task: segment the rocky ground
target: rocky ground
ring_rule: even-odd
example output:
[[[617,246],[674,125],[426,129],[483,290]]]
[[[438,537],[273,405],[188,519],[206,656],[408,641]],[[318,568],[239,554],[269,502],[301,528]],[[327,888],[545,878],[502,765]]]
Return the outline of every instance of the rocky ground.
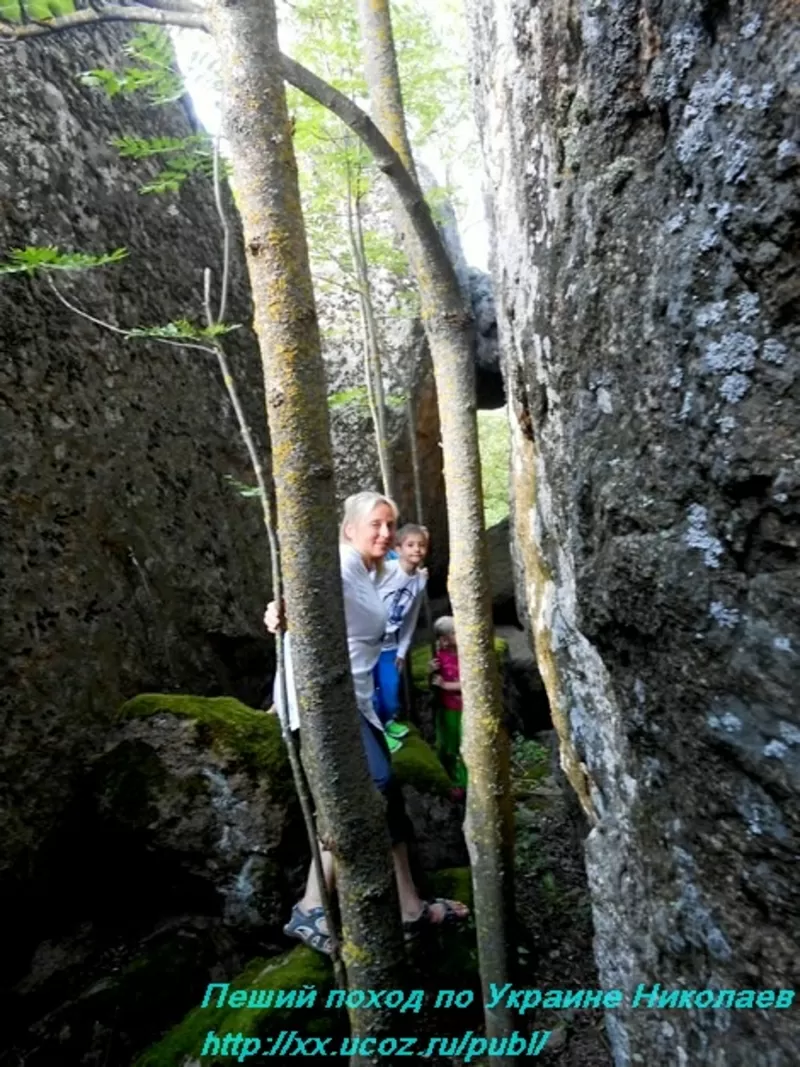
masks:
[[[538,741],[516,741],[513,765],[517,828],[516,885],[518,914],[528,939],[520,949],[525,988],[572,990],[600,988],[592,948],[593,931],[590,901],[584,866],[581,839],[583,831],[579,815],[553,775],[553,734],[538,734]],[[533,1020],[534,1028],[553,1030],[541,1057],[561,1067],[609,1067],[613,1064],[601,1010],[539,1010]]]

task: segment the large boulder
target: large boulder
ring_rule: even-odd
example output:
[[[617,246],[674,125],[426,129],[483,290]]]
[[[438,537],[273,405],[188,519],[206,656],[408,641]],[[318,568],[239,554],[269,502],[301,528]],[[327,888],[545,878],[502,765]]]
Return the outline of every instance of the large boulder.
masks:
[[[277,716],[254,710],[230,698],[202,698],[180,695],[141,695],[126,703],[121,710],[122,726],[108,741],[107,751],[93,764],[90,787],[98,820],[95,830],[116,854],[116,866],[125,868],[128,856],[134,871],[149,870],[149,881],[140,875],[139,907],[168,907],[167,894],[180,896],[180,907],[186,909],[194,898],[197,908],[219,914],[230,926],[269,929],[277,935],[304,874],[308,851],[288,760]]]
[[[0,597],[4,670],[0,697],[4,718],[0,781],[0,897],[4,914],[18,916],[6,946],[5,965],[11,966],[44,913],[28,914],[31,881],[48,866],[41,850],[54,838],[86,760],[102,750],[113,711],[127,697],[151,688],[235,694],[257,705],[263,698],[273,656],[260,619],[269,589],[269,560],[258,506],[238,496],[228,480],[253,481],[216,363],[202,354],[125,340],[78,317],[60,304],[45,285],[18,274],[5,277],[0,288],[0,364],[3,538]],[[96,317],[123,327],[163,324],[185,316],[202,322],[204,268],[220,262],[219,225],[210,183],[192,180],[166,200],[138,192],[159,164],[122,159],[110,140],[123,135],[184,137],[196,128],[182,104],[154,108],[143,98],[105,95],[81,85],[77,76],[90,65],[114,65],[129,32],[108,29],[89,38],[73,34],[0,49],[0,124],[2,128],[0,242],[4,249],[47,244],[97,253],[125,245],[130,257],[113,268],[58,278],[62,291]],[[267,453],[259,353],[252,333],[245,327],[230,336],[230,358],[256,440]],[[235,230],[230,317],[246,325],[252,312]]]
[[[32,903],[46,907],[39,923],[40,935],[25,972],[7,999],[13,1025],[6,1037],[32,1067],[56,1062],[92,1065],[114,1051],[108,1062],[130,1063],[132,1054],[152,1041],[201,998],[207,982],[238,969],[256,953],[270,953],[288,944],[281,929],[306,877],[308,846],[277,717],[226,698],[147,694],[125,703],[104,752],[96,757],[61,819],[57,857],[49,876],[58,888],[55,907],[36,886]]]
[[[793,986],[800,936],[796,900],[800,772],[800,624],[798,412],[798,163],[795,89],[800,38],[796,10],[744,0],[734,5],[671,0],[659,5],[470,0],[474,47],[474,79],[493,230],[493,273],[507,389],[513,405],[514,536],[521,583],[517,604],[526,605],[566,770],[592,825],[586,848],[601,985],[633,994],[640,983],[665,989],[776,989]],[[627,1001],[607,1019],[616,1063],[723,1064],[729,1067],[783,1067],[797,1061],[797,1016],[782,1010],[647,1012]]]

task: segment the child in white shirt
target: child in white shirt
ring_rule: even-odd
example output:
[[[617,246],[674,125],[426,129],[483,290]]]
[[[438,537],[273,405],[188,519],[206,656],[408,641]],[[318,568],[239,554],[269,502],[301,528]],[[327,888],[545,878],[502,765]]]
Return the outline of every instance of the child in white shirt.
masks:
[[[407,524],[398,531],[397,538],[398,559],[386,563],[378,585],[378,592],[384,603],[387,614],[387,623],[380,657],[375,667],[375,707],[383,726],[390,751],[396,751],[401,745],[401,739],[407,735],[408,727],[396,721],[401,709],[400,685],[408,649],[416,627],[427,581],[427,572],[421,569],[428,551],[428,534],[424,528],[415,524]]]

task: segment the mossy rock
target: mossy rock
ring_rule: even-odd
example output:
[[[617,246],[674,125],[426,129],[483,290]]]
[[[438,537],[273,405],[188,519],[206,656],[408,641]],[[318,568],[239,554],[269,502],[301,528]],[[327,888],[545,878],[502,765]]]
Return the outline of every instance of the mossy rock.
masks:
[[[277,716],[252,709],[230,697],[209,698],[179,694],[145,694],[132,698],[120,708],[118,714],[122,721],[146,718],[161,714],[167,714],[193,721],[197,724],[202,739],[221,755],[238,763],[253,776],[269,778],[275,797],[282,785],[287,797],[293,790],[288,760]]]
[[[276,1007],[262,1008],[216,1006],[218,990],[214,990],[208,1007],[196,1007],[158,1043],[152,1046],[136,1060],[135,1067],[182,1067],[191,1063],[202,1063],[204,1067],[230,1063],[231,1055],[212,1054],[200,1057],[209,1031],[219,1036],[229,1033],[259,1038],[263,1041],[279,1034],[281,1030],[296,1030],[304,1036],[339,1036],[349,1032],[346,1011],[334,1012],[325,1008],[328,993],[333,986],[333,975],[330,961],[318,952],[304,946],[299,946],[287,954],[271,959],[255,958],[243,972],[231,980],[226,995],[228,999],[236,990],[299,990],[312,985],[318,992],[313,1008]]]
[[[430,690],[428,665],[430,661],[432,651],[430,643],[425,643],[411,648],[410,659],[411,673],[414,687],[425,693]],[[494,642],[495,651],[497,655],[499,665],[503,667],[508,651],[508,642],[503,638],[495,637]]]
[[[449,795],[453,785],[433,748],[424,741],[416,727],[408,723],[409,733],[403,740],[402,747],[392,755],[392,764],[395,774],[401,785],[412,787],[421,793],[445,797]]]
[[[471,871],[470,867],[459,867],[439,870],[428,875],[428,881],[433,896],[442,897],[460,901],[472,908],[473,902]]]

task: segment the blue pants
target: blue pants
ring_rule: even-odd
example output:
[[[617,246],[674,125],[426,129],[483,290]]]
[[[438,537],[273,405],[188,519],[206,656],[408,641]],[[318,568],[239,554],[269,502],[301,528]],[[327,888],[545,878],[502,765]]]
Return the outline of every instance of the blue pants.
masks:
[[[369,772],[375,786],[385,799],[387,821],[392,845],[410,841],[413,837],[413,827],[406,812],[402,790],[399,782],[393,773],[390,753],[383,733],[359,712],[361,736]]]
[[[395,664],[397,653],[396,648],[382,651],[374,670],[375,692],[375,709],[382,723],[386,723],[397,718],[401,710],[401,697],[400,693],[401,675]]]
[[[383,733],[359,714],[362,740],[370,774],[376,787],[383,795],[386,801],[386,813],[391,841],[393,845],[409,841],[413,835],[413,830],[405,808],[403,794],[399,783],[392,770],[391,758]]]

